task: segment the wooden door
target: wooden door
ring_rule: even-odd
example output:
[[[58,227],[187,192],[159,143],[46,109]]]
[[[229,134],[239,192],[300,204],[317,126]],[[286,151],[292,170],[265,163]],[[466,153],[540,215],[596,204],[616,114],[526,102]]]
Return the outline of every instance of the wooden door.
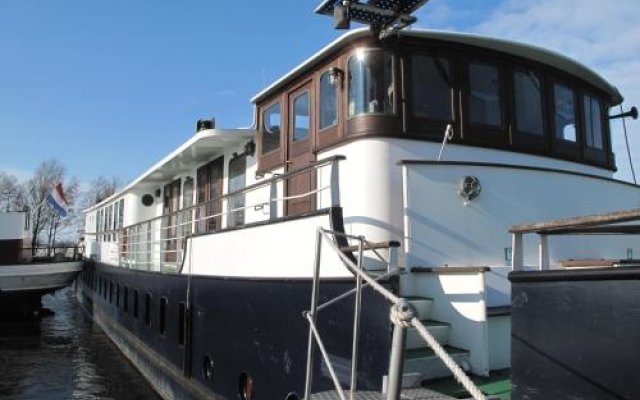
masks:
[[[164,242],[164,261],[168,263],[173,263],[177,262],[177,241],[176,239],[178,231],[178,215],[175,213],[179,210],[181,186],[181,180],[178,179],[164,186],[163,216],[164,236],[163,244]]]
[[[311,85],[306,85],[289,95],[289,119],[287,137],[287,151],[286,166],[288,172],[307,166],[316,160],[315,155],[312,151],[312,145],[314,138],[314,127]],[[309,171],[288,179],[286,186],[287,197],[305,194],[315,189],[316,181],[316,171]],[[316,194],[287,200],[285,204],[285,215],[290,216],[305,214],[315,210]]]
[[[197,174],[197,203],[203,205],[198,208],[198,218],[200,221],[198,224],[198,232],[212,232],[220,229],[222,219],[220,213],[222,209],[222,201],[218,200],[223,193],[223,178],[224,158],[220,157],[198,169]]]

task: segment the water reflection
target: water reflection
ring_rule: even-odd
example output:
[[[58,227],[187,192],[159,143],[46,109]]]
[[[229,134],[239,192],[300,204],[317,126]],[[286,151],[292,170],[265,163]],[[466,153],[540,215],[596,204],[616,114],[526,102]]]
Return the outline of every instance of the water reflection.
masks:
[[[43,318],[39,324],[11,323],[0,321],[0,399],[32,400],[49,399],[94,399],[135,400],[142,399],[159,400],[159,398],[132,366],[118,351],[101,330],[87,316],[80,308],[71,289],[65,289],[43,298],[43,306],[54,311],[53,315]]]

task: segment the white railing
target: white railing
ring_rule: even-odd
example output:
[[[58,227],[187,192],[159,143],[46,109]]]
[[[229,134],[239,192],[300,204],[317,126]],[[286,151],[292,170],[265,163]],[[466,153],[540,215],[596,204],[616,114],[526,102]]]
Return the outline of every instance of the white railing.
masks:
[[[250,223],[262,222],[282,218],[285,202],[303,198],[318,198],[322,192],[330,192],[325,203],[317,199],[317,203],[327,207],[335,207],[340,205],[339,179],[339,162],[346,158],[342,156],[335,156],[312,163],[308,166],[281,175],[277,175],[242,189],[190,207],[116,230],[94,233],[97,238],[113,238],[118,250],[118,265],[128,268],[164,272],[176,272],[181,270],[185,255],[187,240],[195,235],[212,233],[245,225],[246,210],[269,210],[260,214],[261,218]],[[330,168],[328,184],[315,188],[304,193],[294,194],[286,196],[278,196],[291,178],[306,174],[316,174],[324,167]],[[240,205],[248,200],[251,204]]]
[[[640,226],[628,223],[640,220],[640,208],[622,211],[549,221],[517,225],[512,227],[509,231],[512,235],[512,265],[513,271],[520,271],[524,269],[524,250],[523,235],[528,234],[537,234],[539,238],[538,251],[538,264],[539,270],[550,270],[549,236],[568,235],[640,235]]]

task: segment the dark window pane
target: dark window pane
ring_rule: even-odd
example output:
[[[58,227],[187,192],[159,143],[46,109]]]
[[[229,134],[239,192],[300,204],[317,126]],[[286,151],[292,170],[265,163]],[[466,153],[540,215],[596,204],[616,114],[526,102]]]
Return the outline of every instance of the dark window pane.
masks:
[[[541,79],[537,74],[530,70],[516,70],[514,73],[514,86],[516,117],[516,125],[517,131],[540,135],[544,134],[541,83]]]
[[[393,114],[394,95],[392,57],[390,53],[382,51],[360,51],[350,58],[348,64],[348,117],[366,114]]]
[[[418,55],[411,58],[411,102],[413,115],[420,118],[437,119],[450,121],[452,118],[452,89],[450,69],[448,61],[442,58],[431,57],[429,56]]]
[[[166,319],[167,305],[168,301],[167,298],[162,297],[160,300],[159,313],[159,333],[163,336],[166,332]]]
[[[263,117],[262,144],[262,154],[265,154],[280,147],[281,111],[280,103],[275,103],[264,111]]]
[[[469,115],[469,122],[473,124],[481,124],[495,126],[499,127],[502,126],[502,109],[501,86],[501,78],[498,70],[494,65],[471,63],[469,66]]]
[[[246,156],[242,155],[234,158],[230,161],[229,166],[228,194],[243,189],[246,185]],[[244,218],[245,194],[241,193],[233,196],[229,199],[229,206],[230,212],[228,216],[227,226],[231,227],[244,225]]]
[[[600,102],[598,98],[587,95],[583,96],[584,115],[585,137],[587,146],[593,148],[602,150],[604,148],[603,143],[602,115]]]
[[[145,298],[145,324],[148,326],[152,325],[151,324],[151,310],[150,312],[151,306],[151,295],[148,293],[146,293]]]
[[[577,141],[576,132],[575,101],[574,91],[569,87],[562,84],[554,84],[554,134],[557,139],[573,142]]]
[[[178,341],[179,345],[184,345],[185,341],[185,322],[186,308],[185,303],[180,302],[182,303],[179,303],[178,312]]]
[[[294,98],[294,121],[293,119],[294,130],[293,141],[300,141],[308,138],[310,130],[310,116],[309,95],[308,91]]]
[[[337,124],[337,97],[336,82],[330,79],[329,72],[325,72],[320,78],[319,99],[319,128],[323,129]]]

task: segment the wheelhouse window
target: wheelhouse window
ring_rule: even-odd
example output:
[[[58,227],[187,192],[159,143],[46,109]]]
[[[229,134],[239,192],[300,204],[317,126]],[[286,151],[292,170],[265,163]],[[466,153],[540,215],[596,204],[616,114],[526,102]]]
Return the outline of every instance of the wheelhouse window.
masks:
[[[503,105],[501,75],[499,70],[495,65],[473,62],[469,64],[468,74],[469,84],[469,122],[472,124],[486,125],[496,127],[502,127],[503,123]]]
[[[281,118],[281,107],[279,102],[276,102],[265,110],[263,114],[262,144],[262,154],[266,154],[279,148],[280,146]]]
[[[515,125],[518,132],[542,136],[544,133],[544,122],[542,96],[542,80],[540,75],[533,71],[528,69],[516,69],[513,74],[513,85],[515,105]]]
[[[328,128],[337,124],[337,87],[335,78],[330,70],[321,75],[319,82],[319,128],[320,130]]]
[[[554,106],[554,137],[557,139],[569,142],[577,142],[576,119],[575,94],[574,90],[565,84],[555,83],[553,88]]]
[[[349,58],[348,65],[348,117],[371,114],[394,114],[393,56],[388,52],[380,50],[358,50],[355,55]]]
[[[308,138],[310,133],[310,101],[309,92],[305,92],[295,97],[293,106],[294,114],[294,129],[293,142],[304,140]]]
[[[422,55],[415,55],[411,57],[410,66],[411,98],[411,111],[413,116],[419,118],[444,120],[449,121],[453,120],[452,80],[449,62],[445,58]]]
[[[589,95],[583,95],[583,106],[585,142],[587,147],[600,150],[604,149],[602,117],[602,109],[600,100],[596,97]]]

